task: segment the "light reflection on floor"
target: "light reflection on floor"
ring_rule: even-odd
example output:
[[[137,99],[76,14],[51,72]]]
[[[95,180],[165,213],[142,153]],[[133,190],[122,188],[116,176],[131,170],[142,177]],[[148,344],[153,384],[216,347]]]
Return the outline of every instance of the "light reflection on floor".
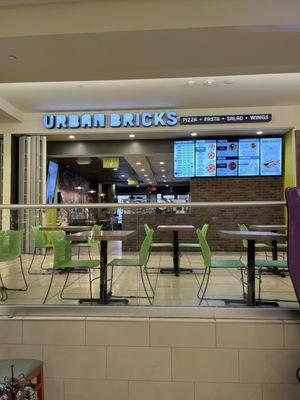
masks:
[[[203,261],[200,253],[184,253],[181,258],[181,267],[186,268],[194,268],[194,274],[181,274],[179,278],[171,274],[159,274],[159,268],[172,266],[172,258],[170,253],[152,253],[148,264],[150,280],[155,290],[154,305],[163,306],[198,306],[199,301],[197,295],[203,272]],[[225,302],[219,299],[242,299],[242,287],[240,281],[240,272],[235,270],[220,270],[213,271],[206,295],[209,300],[202,301],[202,306],[224,306]],[[50,279],[50,275],[28,275],[27,271],[31,260],[31,255],[23,255],[23,261],[29,286],[28,292],[22,292],[8,291],[8,301],[0,304],[41,304],[46,293]],[[280,299],[286,302],[279,302],[281,308],[299,308],[289,276],[283,278],[274,274],[263,275],[262,299]],[[113,285],[113,294],[118,295],[144,296],[143,286],[137,268],[129,268],[119,267],[115,269]],[[21,287],[23,283],[19,268],[16,263],[1,263],[0,270],[6,287]],[[73,274],[71,278],[72,285],[65,292],[66,296],[75,297],[88,297],[88,276],[84,274],[79,275]],[[57,273],[54,280],[47,304],[78,304],[77,300],[63,300],[58,297],[66,276]],[[109,260],[121,256],[121,244],[117,242],[109,243]],[[215,258],[239,258],[239,253],[214,253]],[[150,303],[145,299],[130,299],[129,304],[134,305],[146,305]],[[36,256],[34,272],[40,272],[39,267],[43,256]],[[99,279],[93,283],[93,295],[97,297],[99,290]],[[52,256],[48,255],[44,267],[51,267]],[[95,248],[92,252],[92,258],[97,259],[100,255]],[[137,253],[123,253],[123,257],[136,257]],[[81,259],[88,259],[88,255],[82,252]],[[259,258],[264,258],[264,254],[259,254]],[[245,255],[242,260],[246,262]]]

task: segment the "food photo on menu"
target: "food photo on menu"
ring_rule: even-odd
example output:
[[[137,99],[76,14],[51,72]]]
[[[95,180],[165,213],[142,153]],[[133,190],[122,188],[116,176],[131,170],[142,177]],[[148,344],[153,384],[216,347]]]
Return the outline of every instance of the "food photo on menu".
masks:
[[[200,176],[204,177],[215,176],[216,174],[216,140],[196,140],[196,176]]]
[[[219,159],[218,157],[217,164],[217,176],[237,176],[238,174],[238,161],[237,159],[231,160],[233,159],[229,159],[223,158],[225,159]]]
[[[260,143],[259,139],[239,139],[239,159],[238,172],[239,176],[255,176],[259,175],[259,163],[260,147]]]

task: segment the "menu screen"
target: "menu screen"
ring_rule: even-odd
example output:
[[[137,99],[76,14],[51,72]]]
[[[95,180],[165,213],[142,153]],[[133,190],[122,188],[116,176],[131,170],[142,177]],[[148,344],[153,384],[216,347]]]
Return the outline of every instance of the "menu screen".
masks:
[[[265,139],[261,139],[261,154],[260,163],[261,175],[265,176],[268,175],[281,175],[282,171],[282,142],[281,138],[267,138]]]
[[[238,170],[238,140],[230,140],[222,139],[217,141],[217,176],[237,176]]]
[[[195,141],[175,141],[174,146],[174,173],[175,177],[191,177],[195,175]]]
[[[260,139],[240,139],[239,142],[239,176],[259,176],[259,167],[260,161],[259,163],[260,153]]]
[[[174,141],[174,163],[175,177],[191,177],[195,176],[199,177],[230,176],[274,176],[282,174],[282,138],[249,138],[245,139],[210,139],[196,140]]]
[[[196,140],[196,176],[203,177],[216,176],[216,140]]]

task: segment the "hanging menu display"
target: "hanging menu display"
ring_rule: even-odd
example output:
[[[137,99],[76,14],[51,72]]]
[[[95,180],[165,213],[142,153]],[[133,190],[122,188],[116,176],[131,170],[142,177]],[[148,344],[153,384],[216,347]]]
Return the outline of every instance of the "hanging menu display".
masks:
[[[281,175],[282,171],[282,142],[280,138],[269,138],[267,139],[261,139],[261,152],[260,163],[261,175]]]
[[[260,146],[260,139],[239,139],[239,176],[259,176],[259,168]]]
[[[238,139],[234,138],[228,139],[211,139],[176,141],[174,143],[174,165],[175,177],[212,177],[217,176],[221,177],[234,176],[274,176],[282,174],[282,138],[256,138]]]
[[[217,141],[217,176],[237,176],[238,172],[238,140],[231,140],[223,139]]]
[[[196,176],[203,177],[216,176],[216,140],[196,140]]]
[[[175,177],[190,177],[195,175],[195,141],[175,141],[174,146],[174,173]]]

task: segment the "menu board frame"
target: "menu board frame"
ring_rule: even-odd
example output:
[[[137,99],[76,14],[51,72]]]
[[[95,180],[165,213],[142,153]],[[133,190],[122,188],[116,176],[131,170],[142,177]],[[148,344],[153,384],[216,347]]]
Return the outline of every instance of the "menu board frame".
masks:
[[[177,139],[173,141],[173,145],[175,148],[175,142],[185,141],[189,140],[195,143],[195,150],[196,148],[196,140],[216,140],[216,144],[218,140],[235,140],[237,141],[245,139],[251,140],[252,139],[258,140],[265,139],[275,139],[273,138],[281,139],[281,173],[279,174],[261,175],[261,148],[259,153],[259,175],[239,175],[239,166],[238,169],[237,175],[217,175],[219,174],[204,176],[196,176],[196,153],[195,158],[194,175],[189,177],[181,177],[184,178],[197,178],[201,179],[206,178],[266,178],[264,177],[270,178],[274,177],[283,176],[285,168],[284,148],[285,144],[283,136],[275,135],[269,135],[261,137],[247,136],[210,136],[200,137],[196,139]],[[219,160],[216,158],[216,167]],[[240,158],[238,156],[238,163]],[[261,142],[259,146],[261,147]],[[181,178],[180,176],[176,178]]]

